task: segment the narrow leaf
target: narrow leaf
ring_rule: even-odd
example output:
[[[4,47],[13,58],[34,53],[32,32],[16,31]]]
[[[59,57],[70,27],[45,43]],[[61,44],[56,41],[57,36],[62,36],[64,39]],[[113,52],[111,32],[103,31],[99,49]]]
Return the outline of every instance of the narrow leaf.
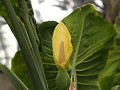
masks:
[[[0,69],[10,80],[16,88],[18,90],[29,90],[21,80],[11,71],[4,65],[0,64]]]

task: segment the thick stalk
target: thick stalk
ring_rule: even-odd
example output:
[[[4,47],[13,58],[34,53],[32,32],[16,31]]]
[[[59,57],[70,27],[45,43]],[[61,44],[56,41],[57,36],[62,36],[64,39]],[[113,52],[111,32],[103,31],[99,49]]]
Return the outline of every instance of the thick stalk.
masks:
[[[12,6],[10,2],[10,0],[2,0],[3,3],[5,7],[10,19],[13,26],[16,38],[17,39],[22,51],[23,55],[25,59],[26,64],[32,80],[34,88],[36,89],[34,90],[48,90],[47,83],[46,85],[46,80],[44,79],[45,75],[44,77],[44,72],[42,71],[44,71],[42,67],[42,63],[41,63],[42,61],[40,57],[40,54],[38,52],[40,51],[36,51],[37,53],[37,54],[34,52],[33,45],[31,45],[31,41],[28,36],[28,35],[25,30],[24,28],[24,31],[20,24]],[[37,48],[36,43],[34,47],[34,49],[36,45],[36,47],[35,51],[36,50],[38,50],[38,46]],[[35,42],[34,39],[32,40]]]

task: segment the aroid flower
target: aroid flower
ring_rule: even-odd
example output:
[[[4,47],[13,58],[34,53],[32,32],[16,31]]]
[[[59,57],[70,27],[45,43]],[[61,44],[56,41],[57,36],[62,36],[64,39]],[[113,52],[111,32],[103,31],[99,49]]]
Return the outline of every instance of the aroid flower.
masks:
[[[66,69],[68,67],[70,58],[71,55],[73,50],[71,42],[71,37],[69,32],[67,28],[64,24],[65,23],[60,22],[56,27],[53,34],[52,44],[53,50],[53,55],[55,62],[59,69],[60,67],[60,69],[63,68],[61,69]]]

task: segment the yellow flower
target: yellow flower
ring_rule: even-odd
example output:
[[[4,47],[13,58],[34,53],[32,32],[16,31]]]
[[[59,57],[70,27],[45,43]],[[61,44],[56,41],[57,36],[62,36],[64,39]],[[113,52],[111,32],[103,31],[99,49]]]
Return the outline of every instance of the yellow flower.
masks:
[[[58,67],[59,68],[66,69],[68,67],[71,54],[72,54],[73,50],[71,42],[71,37],[69,32],[67,28],[64,24],[65,23],[60,22],[56,27],[53,34],[52,44],[53,50],[53,55],[55,62]]]

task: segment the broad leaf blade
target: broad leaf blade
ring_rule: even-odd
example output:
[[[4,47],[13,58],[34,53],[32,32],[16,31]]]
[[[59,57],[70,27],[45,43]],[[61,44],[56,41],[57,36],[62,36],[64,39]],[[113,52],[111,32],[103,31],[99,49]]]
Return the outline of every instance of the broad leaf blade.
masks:
[[[0,69],[11,81],[16,88],[18,90],[29,90],[21,80],[12,72],[4,65],[0,64]]]
[[[72,42],[74,50],[73,49],[73,54],[71,60],[71,65],[72,73],[70,74],[74,75],[74,71],[76,71],[77,79],[77,89],[80,90],[99,90],[98,75],[103,68],[105,63],[108,52],[109,49],[113,47],[114,43],[114,37],[116,33],[114,29],[111,24],[108,23],[99,16],[92,5],[89,4],[81,8],[76,9],[76,10],[64,19],[63,20],[64,23],[67,27],[71,35]]]
[[[55,80],[57,73],[57,68],[54,62],[52,48],[52,37],[54,29],[58,23],[54,21],[47,21],[49,22],[45,22],[39,25],[39,31],[40,29],[42,43],[43,51],[41,54],[42,60],[43,60],[43,64],[45,72],[46,77],[48,84],[49,90],[58,90],[56,86]]]

